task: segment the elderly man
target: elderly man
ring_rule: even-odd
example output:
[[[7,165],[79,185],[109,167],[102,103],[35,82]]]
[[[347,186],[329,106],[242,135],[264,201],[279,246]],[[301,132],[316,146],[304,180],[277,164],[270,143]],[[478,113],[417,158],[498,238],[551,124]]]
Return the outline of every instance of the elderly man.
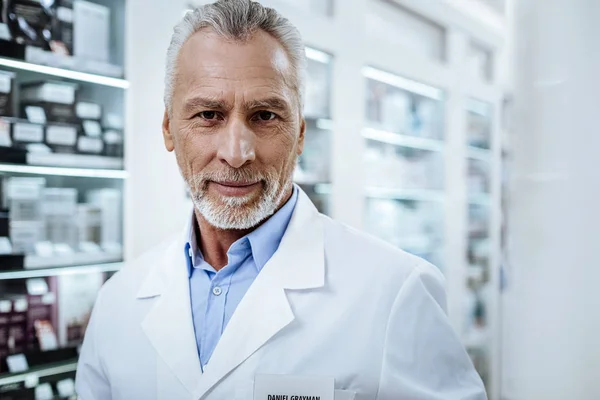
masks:
[[[426,262],[319,214],[308,198],[292,181],[294,166],[303,149],[306,124],[302,115],[305,61],[303,42],[296,28],[274,10],[249,0],[219,0],[188,13],[175,29],[167,56],[164,122],[162,128],[166,149],[175,153],[182,174],[189,187],[195,207],[184,233],[128,266],[109,281],[101,291],[86,334],[77,372],[77,390],[82,400],[215,399],[426,400],[485,399],[483,385],[445,315],[445,296],[441,272]]]

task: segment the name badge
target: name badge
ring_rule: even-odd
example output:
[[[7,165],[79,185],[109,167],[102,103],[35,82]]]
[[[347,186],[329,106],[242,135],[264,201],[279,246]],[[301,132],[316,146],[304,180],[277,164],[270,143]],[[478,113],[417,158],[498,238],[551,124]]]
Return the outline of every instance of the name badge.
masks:
[[[254,387],[254,400],[334,400],[334,378],[319,377],[311,376],[277,375],[272,375],[260,374],[255,376]]]

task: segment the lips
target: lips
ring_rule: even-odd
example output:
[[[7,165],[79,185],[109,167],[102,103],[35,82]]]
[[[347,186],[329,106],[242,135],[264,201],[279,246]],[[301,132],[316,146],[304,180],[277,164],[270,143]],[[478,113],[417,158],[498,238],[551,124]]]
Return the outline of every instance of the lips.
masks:
[[[210,186],[214,188],[217,192],[224,196],[243,196],[247,195],[251,193],[259,187],[260,181],[253,182],[225,181],[211,181]]]

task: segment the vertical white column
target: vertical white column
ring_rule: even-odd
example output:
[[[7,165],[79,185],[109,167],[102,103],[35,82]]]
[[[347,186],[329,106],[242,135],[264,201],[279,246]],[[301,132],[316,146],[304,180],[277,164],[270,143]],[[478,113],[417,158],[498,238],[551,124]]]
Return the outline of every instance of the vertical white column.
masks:
[[[448,313],[453,326],[458,333],[462,333],[464,324],[464,301],[466,277],[467,215],[467,197],[466,176],[467,172],[466,155],[466,96],[465,85],[467,81],[465,64],[467,51],[468,37],[463,33],[452,29],[447,32],[446,48],[447,62],[453,73],[452,86],[447,89],[445,103],[445,191],[446,195],[445,208],[445,228],[444,271],[447,282],[448,304]]]
[[[516,2],[515,105],[515,135],[511,139],[514,161],[512,169],[510,226],[511,244],[511,270],[504,304],[505,328],[503,378],[503,397],[512,400],[531,400],[600,399],[600,306],[600,172],[599,161],[600,137],[598,118],[600,111],[600,48],[598,42],[600,35],[600,2],[593,0],[533,0]]]
[[[363,227],[365,178],[363,172],[363,158],[364,140],[360,134],[365,122],[366,96],[366,81],[362,75],[362,69],[365,63],[364,55],[367,44],[365,40],[365,18],[367,7],[367,0],[353,0],[351,7],[339,0],[335,3],[334,16],[339,32],[338,52],[335,54],[333,71],[332,100],[333,135],[332,142],[333,153],[332,158],[332,179],[333,187],[330,206],[333,212],[333,217],[345,223],[358,228]]]

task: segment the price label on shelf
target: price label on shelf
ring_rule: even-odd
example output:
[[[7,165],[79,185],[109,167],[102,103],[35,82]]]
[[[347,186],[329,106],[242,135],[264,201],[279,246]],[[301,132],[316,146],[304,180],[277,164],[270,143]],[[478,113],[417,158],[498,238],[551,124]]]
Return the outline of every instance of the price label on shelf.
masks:
[[[29,374],[25,377],[24,382],[25,389],[26,388],[35,388],[39,383],[39,377],[35,374]]]

